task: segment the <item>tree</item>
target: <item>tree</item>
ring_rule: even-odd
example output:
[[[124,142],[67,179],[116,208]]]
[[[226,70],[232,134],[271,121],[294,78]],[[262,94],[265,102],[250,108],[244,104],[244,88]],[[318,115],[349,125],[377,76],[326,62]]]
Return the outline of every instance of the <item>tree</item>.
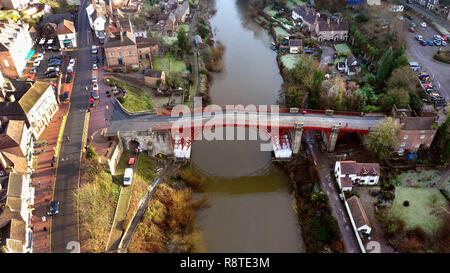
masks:
[[[367,137],[368,137],[368,149],[374,153],[378,154],[380,160],[385,161],[388,157],[390,152],[395,146],[397,139],[397,135],[399,128],[398,124],[393,118],[389,117],[379,122],[369,133]]]
[[[206,25],[200,24],[197,29],[198,32],[202,39],[205,39],[209,34],[209,29],[205,26]]]
[[[187,35],[186,34],[183,28],[180,28],[178,31],[177,36],[178,44],[179,48],[185,52],[189,51],[190,47],[190,46]]]
[[[393,64],[394,57],[393,55],[392,48],[388,48],[390,49],[386,52],[382,62],[377,72],[376,76],[377,80],[379,83],[383,83],[389,76],[390,75]]]
[[[387,94],[393,98],[393,102],[395,103],[397,107],[406,107],[409,103],[410,99],[409,92],[403,88],[393,88],[395,89],[390,89]]]

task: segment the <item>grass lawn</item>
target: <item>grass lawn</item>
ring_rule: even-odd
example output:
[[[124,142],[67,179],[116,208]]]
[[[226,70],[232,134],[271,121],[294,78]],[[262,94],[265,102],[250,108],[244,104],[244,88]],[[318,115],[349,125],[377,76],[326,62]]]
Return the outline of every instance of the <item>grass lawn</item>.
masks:
[[[300,59],[300,58],[299,54],[286,54],[282,56],[281,55],[281,60],[283,64],[283,66],[287,68],[288,69],[293,69]]]
[[[286,3],[286,7],[291,10],[298,6],[302,6],[306,5],[305,3],[299,0],[290,0]]]
[[[131,112],[143,111],[150,110],[154,109],[153,105],[153,101],[151,97],[144,91],[140,89],[130,85],[116,78],[112,77],[111,80],[119,87],[126,91],[126,97],[123,97],[124,101],[122,104],[124,108]]]
[[[343,43],[339,44],[336,44],[335,46],[336,50],[339,55],[345,55],[347,53],[351,53],[351,50],[347,44]]]
[[[282,37],[287,36],[290,34],[287,31],[282,28],[278,26],[274,28],[275,33],[277,38],[281,36]]]
[[[273,5],[268,5],[270,6],[265,7],[263,11],[263,12],[272,17],[276,15],[278,12],[276,10],[272,10]]]
[[[389,216],[399,218],[405,221],[406,223],[405,229],[411,229],[417,227],[422,228],[426,233],[431,235],[438,230],[443,222],[443,215],[446,214],[444,207],[446,206],[446,201],[439,191],[436,189],[426,188],[396,187],[395,194],[396,196],[392,207],[389,213]],[[403,204],[405,200],[409,201],[409,206],[405,207]]]
[[[186,34],[187,33],[189,32],[189,25],[187,24],[183,24],[179,25],[179,28],[184,30]]]
[[[170,72],[178,72],[183,74],[188,72],[187,71],[186,64],[185,65],[184,61],[176,58],[171,54],[168,54],[164,57],[153,57],[152,60],[153,65],[154,69],[158,70],[162,70],[166,72],[166,74],[170,74]]]
[[[162,41],[166,44],[170,46],[172,46],[177,42],[177,38],[176,36],[174,37],[170,37],[164,36],[163,38],[162,36]]]

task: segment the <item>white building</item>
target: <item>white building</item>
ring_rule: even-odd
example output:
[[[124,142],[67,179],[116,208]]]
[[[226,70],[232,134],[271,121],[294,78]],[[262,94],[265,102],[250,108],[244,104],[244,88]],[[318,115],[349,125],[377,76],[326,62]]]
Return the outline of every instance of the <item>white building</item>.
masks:
[[[26,66],[28,57],[33,45],[33,42],[29,33],[29,25],[20,21],[20,20],[16,23],[10,20],[0,20],[0,63],[1,71],[4,76],[13,77],[21,76],[23,71]]]
[[[22,97],[18,102],[22,108],[32,128],[33,135],[37,140],[40,135],[50,122],[53,116],[57,112],[58,106],[55,94],[55,89],[50,83],[37,81]]]
[[[345,72],[350,76],[354,75],[360,72],[361,68],[357,60],[353,54],[351,54],[345,58]]]
[[[58,31],[57,33],[60,44],[60,48],[70,48],[77,47],[77,40],[75,28],[73,22],[68,20],[63,20],[58,26]]]
[[[350,215],[349,215],[353,226],[357,231],[360,234],[365,234],[369,235],[371,232],[371,225],[369,221],[366,213],[359,197],[355,196],[353,196],[346,200],[350,211]]]
[[[334,173],[339,186],[342,191],[347,191],[352,190],[353,185],[374,185],[378,183],[380,174],[380,168],[378,163],[358,163],[355,161],[336,161]]]

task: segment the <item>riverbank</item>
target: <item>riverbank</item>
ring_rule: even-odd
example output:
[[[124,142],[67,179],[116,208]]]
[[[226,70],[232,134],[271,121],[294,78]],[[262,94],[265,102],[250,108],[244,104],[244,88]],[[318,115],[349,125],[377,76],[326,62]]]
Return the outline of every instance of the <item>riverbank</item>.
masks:
[[[195,214],[197,210],[208,206],[208,200],[205,194],[199,198],[194,198],[192,194],[195,191],[201,191],[207,182],[206,178],[184,167],[171,176],[167,181],[160,184],[156,190],[153,197],[148,206],[141,222],[138,226],[128,249],[128,253],[191,253],[206,252],[202,231],[197,227]]]
[[[328,201],[328,197],[321,189],[319,182],[319,175],[313,161],[305,159],[301,157],[297,157],[291,161],[279,164],[279,166],[289,177],[295,199],[293,203],[293,208],[298,218],[298,223],[301,228],[306,252],[315,253],[344,253],[345,249],[341,237],[340,231],[336,220],[331,214],[330,206]]]

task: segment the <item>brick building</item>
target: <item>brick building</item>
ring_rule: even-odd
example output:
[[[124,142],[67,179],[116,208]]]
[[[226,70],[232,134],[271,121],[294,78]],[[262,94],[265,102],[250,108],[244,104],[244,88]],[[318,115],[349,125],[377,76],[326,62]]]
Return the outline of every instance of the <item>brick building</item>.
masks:
[[[139,56],[137,48],[136,39],[132,32],[121,32],[119,35],[112,38],[107,39],[104,45],[107,66],[111,67],[114,66],[125,66],[123,65],[137,66],[139,63]]]

